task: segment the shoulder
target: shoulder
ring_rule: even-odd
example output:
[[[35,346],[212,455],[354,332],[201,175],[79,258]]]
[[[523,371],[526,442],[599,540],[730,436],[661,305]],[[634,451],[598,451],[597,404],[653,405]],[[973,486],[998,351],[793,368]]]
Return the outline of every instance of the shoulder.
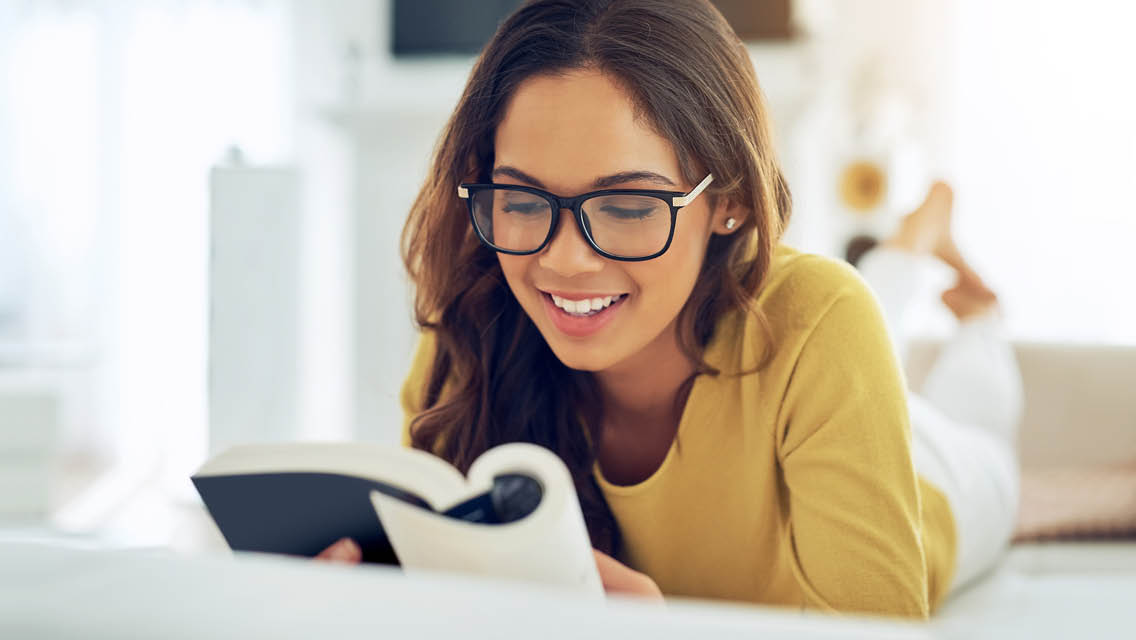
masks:
[[[400,390],[399,398],[404,412],[403,430],[401,440],[405,446],[410,446],[410,423],[417,414],[425,410],[427,390],[429,384],[436,351],[436,336],[432,330],[420,330],[410,368]]]
[[[751,309],[722,318],[706,353],[712,364],[722,370],[751,370],[768,355],[773,369],[791,369],[806,343],[886,332],[876,296],[854,267],[841,260],[801,251],[786,245],[779,245],[775,251],[768,273]]]
[[[825,425],[831,425],[830,433],[853,432],[864,438],[869,433],[891,433],[906,424],[906,396],[901,367],[889,338],[883,314],[875,294],[852,266],[839,260],[782,247],[777,252],[757,304],[768,328],[769,359],[752,385],[765,406],[776,406],[775,416],[779,455],[787,455]],[[757,345],[758,314],[750,313],[745,334]]]
[[[872,307],[876,302],[874,294],[854,267],[841,260],[800,251],[786,245],[780,245],[775,252],[765,283],[755,303],[765,315],[775,330],[780,329],[784,332],[807,331],[814,327],[840,302],[842,307],[866,305]]]

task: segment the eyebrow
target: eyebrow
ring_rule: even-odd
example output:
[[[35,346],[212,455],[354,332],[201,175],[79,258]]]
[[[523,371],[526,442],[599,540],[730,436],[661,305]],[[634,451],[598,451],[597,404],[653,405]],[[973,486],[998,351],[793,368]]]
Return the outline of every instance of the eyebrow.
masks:
[[[629,182],[648,182],[671,187],[677,186],[675,182],[663,175],[655,172],[643,170],[634,170],[630,171],[624,171],[594,179],[592,186],[595,189],[602,189]],[[547,189],[544,184],[535,178],[520,170],[510,166],[505,165],[494,168],[491,177],[505,176],[524,182],[541,189]]]

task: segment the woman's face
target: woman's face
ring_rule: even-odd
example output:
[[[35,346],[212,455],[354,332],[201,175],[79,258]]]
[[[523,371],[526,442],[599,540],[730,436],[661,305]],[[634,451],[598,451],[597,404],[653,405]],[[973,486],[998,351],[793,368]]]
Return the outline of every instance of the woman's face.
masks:
[[[597,254],[583,237],[571,213],[563,210],[551,242],[534,255],[518,256],[497,253],[511,291],[559,359],[570,368],[600,372],[635,360],[637,355],[651,352],[653,344],[674,344],[674,322],[695,285],[711,232],[724,232],[725,211],[711,213],[705,193],[678,213],[672,244],[662,256],[642,262],[613,261]],[[626,93],[607,76],[597,71],[588,70],[529,78],[518,87],[496,132],[493,183],[539,187],[565,198],[602,188],[648,189],[688,192],[695,186],[682,179],[677,156],[671,144],[636,116],[634,105]],[[614,301],[601,311],[582,315],[560,307],[578,307],[573,301],[601,299],[605,303],[610,296]],[[614,183],[603,179],[626,173]]]

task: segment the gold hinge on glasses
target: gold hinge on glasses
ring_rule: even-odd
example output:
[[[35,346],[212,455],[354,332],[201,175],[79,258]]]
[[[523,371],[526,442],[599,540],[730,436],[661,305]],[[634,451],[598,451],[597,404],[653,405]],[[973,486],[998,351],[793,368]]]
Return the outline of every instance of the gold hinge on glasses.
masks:
[[[674,207],[683,207],[689,205],[713,180],[713,174],[708,174],[694,189],[684,196],[675,197],[671,200]]]

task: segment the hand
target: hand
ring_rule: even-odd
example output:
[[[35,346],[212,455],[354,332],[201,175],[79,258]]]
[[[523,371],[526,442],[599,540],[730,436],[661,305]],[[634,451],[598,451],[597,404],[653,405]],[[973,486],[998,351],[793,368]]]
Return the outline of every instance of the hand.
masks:
[[[315,556],[315,560],[346,564],[359,564],[362,559],[362,551],[358,544],[350,538],[342,538]]]
[[[662,602],[663,598],[661,591],[655,582],[648,576],[630,568],[598,550],[593,550],[594,555],[600,577],[606,592],[639,596],[650,600]],[[347,564],[359,564],[362,559],[362,551],[356,542],[349,538],[343,538],[316,555],[314,560]]]
[[[657,584],[648,576],[632,569],[600,551],[593,549],[596,564],[605,592],[638,596],[653,601],[663,602],[663,596]]]

